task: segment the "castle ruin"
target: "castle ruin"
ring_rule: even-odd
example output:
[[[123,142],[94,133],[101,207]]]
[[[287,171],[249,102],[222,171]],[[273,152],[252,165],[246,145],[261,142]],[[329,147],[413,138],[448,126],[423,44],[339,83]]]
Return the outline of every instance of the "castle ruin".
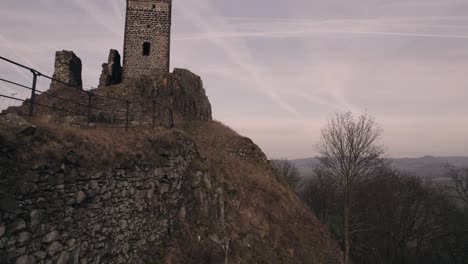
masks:
[[[169,73],[170,52],[171,16],[172,0],[127,0],[126,21],[124,43],[123,70],[123,80],[133,79],[143,75],[155,75]]]

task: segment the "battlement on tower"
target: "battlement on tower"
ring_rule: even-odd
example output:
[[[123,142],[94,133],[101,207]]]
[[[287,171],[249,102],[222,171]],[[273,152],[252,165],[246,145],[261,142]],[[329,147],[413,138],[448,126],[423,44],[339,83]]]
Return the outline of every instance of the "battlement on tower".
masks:
[[[125,29],[123,65],[123,80],[133,79],[143,75],[155,75],[169,73],[170,55],[170,42],[171,26],[172,0],[127,0],[126,22]]]

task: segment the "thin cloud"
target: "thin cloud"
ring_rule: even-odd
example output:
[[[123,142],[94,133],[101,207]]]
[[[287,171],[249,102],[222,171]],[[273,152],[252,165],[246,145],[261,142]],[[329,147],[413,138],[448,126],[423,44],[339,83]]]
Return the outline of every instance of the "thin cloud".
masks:
[[[94,1],[84,0],[73,0],[73,4],[74,3],[84,11],[93,19],[97,22],[107,30],[115,35],[119,36],[122,31],[118,30],[121,26],[117,22],[115,14],[116,13],[115,8],[117,7],[113,3],[114,14],[113,16],[106,16],[107,12],[102,12],[102,8]],[[120,26],[114,26],[118,24]],[[114,2],[117,0],[112,0]]]
[[[287,91],[283,93],[288,94],[296,96],[301,98],[314,105],[320,105],[324,106],[340,111],[346,111],[355,110],[354,107],[350,107],[349,103],[342,104],[327,100],[320,96],[316,96],[306,92],[302,91],[296,91],[292,90],[294,91]]]
[[[4,46],[12,52],[15,57],[23,61],[23,62],[28,64],[27,66],[36,68],[36,69],[40,68],[27,58],[26,57],[19,54],[14,47],[15,47],[15,43],[6,38],[1,34],[0,35],[0,39]]]
[[[467,39],[468,35],[462,34],[414,32],[406,32],[407,29],[417,28],[451,29],[468,29],[468,17],[442,17],[396,18],[358,19],[337,19],[323,20],[301,19],[275,18],[227,18],[236,30],[226,31],[227,30],[205,32],[192,34],[180,35],[176,36],[174,40],[195,40],[219,38],[300,38],[315,37],[320,34],[372,35],[378,35],[402,37],[439,38]],[[386,27],[399,27],[405,31],[381,30]],[[442,24],[447,22],[457,22],[465,23],[465,25]],[[437,24],[430,24],[436,22]]]
[[[25,57],[21,55],[13,48],[14,44],[2,35],[0,33],[0,41],[4,44],[2,45],[12,52],[10,54],[14,56],[6,59],[15,60],[19,60],[23,63],[27,64],[26,66],[32,67],[38,69],[39,69],[35,64]],[[8,65],[9,68],[16,72],[22,77],[26,80],[30,80],[31,78],[30,76],[26,75],[25,71],[17,66],[14,65],[3,61],[0,62],[4,65]]]
[[[304,30],[286,31],[243,32],[236,31],[234,32],[220,32],[202,33],[185,35],[178,35],[173,39],[177,41],[196,40],[208,40],[226,38],[305,38],[318,35],[329,34],[361,35],[377,35],[401,37],[435,38],[456,39],[468,39],[468,35],[438,34],[414,33],[375,31],[355,31],[333,30],[322,30],[302,29]]]
[[[120,20],[124,20],[124,13],[125,7],[123,3],[123,1],[115,0],[111,0],[111,4],[113,9],[114,15]]]
[[[422,16],[420,17],[390,17],[368,18],[333,19],[318,20],[316,19],[308,19],[267,17],[228,17],[225,19],[232,23],[239,24],[248,24],[257,25],[262,23],[265,24],[277,23],[290,24],[325,25],[330,24],[370,24],[374,25],[383,24],[389,24],[412,25],[416,23],[436,23],[438,24],[450,22],[463,23],[468,22],[468,16]]]
[[[240,40],[234,44],[225,42],[220,39],[212,38],[213,42],[218,46],[223,49],[227,56],[235,63],[245,70],[256,84],[256,87],[266,94],[274,103],[284,110],[292,114],[296,117],[300,117],[301,115],[295,108],[286,102],[276,93],[270,88],[270,86],[261,75],[257,69],[253,60],[244,44]],[[208,21],[205,17],[200,15],[200,12],[196,12],[198,7],[199,9],[202,4],[198,3],[189,8],[184,5],[180,5],[179,7],[187,17],[191,19],[191,21],[201,29],[205,31],[212,31],[217,29],[215,27],[225,24],[221,19],[217,19],[217,21]],[[206,5],[202,5],[212,13],[214,12],[212,8]]]
[[[302,157],[314,155],[311,146],[330,112],[354,109],[368,109],[385,128],[385,141],[391,148],[391,155],[410,156],[431,154],[438,155],[466,155],[468,114],[466,89],[468,61],[468,50],[464,44],[468,35],[468,16],[452,16],[452,14],[468,14],[468,6],[461,0],[376,1],[370,0],[342,0],[322,1],[318,0],[276,1],[270,1],[267,9],[254,1],[239,1],[234,4],[227,0],[187,0],[174,2],[174,40],[172,63],[183,64],[195,71],[202,72],[217,117],[255,140],[271,157]],[[53,51],[63,49],[73,49],[83,60],[83,79],[96,83],[109,49],[121,44],[123,38],[124,0],[74,0],[70,1],[48,0],[28,1],[4,0],[0,15],[1,33],[7,40],[0,39],[0,47],[4,55],[34,67],[27,59],[37,64],[49,75],[53,69]],[[21,74],[2,66],[1,75],[8,79],[22,79]],[[239,110],[235,107],[248,96],[249,106]],[[3,85],[1,93],[8,94],[13,86]],[[30,84],[29,72],[23,71],[28,80],[23,84]],[[191,16],[182,8],[189,9]]]

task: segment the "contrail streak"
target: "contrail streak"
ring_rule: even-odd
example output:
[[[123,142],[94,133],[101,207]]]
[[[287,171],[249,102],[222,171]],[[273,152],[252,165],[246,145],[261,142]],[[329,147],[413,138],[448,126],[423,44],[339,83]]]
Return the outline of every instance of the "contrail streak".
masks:
[[[288,93],[301,98],[310,103],[314,104],[318,104],[332,108],[338,110],[350,110],[349,106],[348,104],[342,105],[344,104],[339,104],[325,99],[321,97],[312,95],[304,92],[296,91],[289,91],[286,93]]]
[[[386,17],[378,18],[346,19],[335,19],[317,20],[313,19],[281,18],[272,18],[242,17],[226,17],[230,21],[234,21],[237,23],[246,21],[249,22],[255,21],[257,23],[296,23],[317,24],[324,25],[322,24],[339,23],[363,23],[378,24],[382,23],[403,24],[407,24],[410,22],[461,22],[468,22],[468,16],[431,16],[427,17]]]
[[[0,38],[5,45],[15,56],[16,57],[28,64],[25,66],[33,67],[39,70],[37,66],[31,61],[25,57],[21,55],[13,48],[14,46],[10,41],[1,34],[0,33]]]
[[[89,4],[91,3],[87,0],[74,0],[74,3],[83,10],[92,18],[102,26],[108,30],[110,32],[116,35],[120,35],[120,31],[115,29],[120,27],[117,27],[112,26],[113,23],[108,20],[104,18],[103,19],[103,14],[107,14],[104,12],[100,12],[99,8],[94,4]],[[96,3],[93,0],[92,3]],[[112,0],[115,1],[117,0]]]
[[[235,43],[235,45],[225,42],[221,39],[217,38],[212,38],[213,43],[220,47],[231,60],[249,74],[256,84],[256,87],[264,93],[277,105],[284,110],[300,118],[300,113],[292,106],[285,102],[280,96],[270,89],[269,85],[264,80],[254,65],[254,61],[252,60],[248,51],[243,43]],[[202,30],[211,31],[217,26],[224,24],[222,21],[217,21],[218,23],[214,24],[198,14],[194,10],[183,5],[179,8],[191,19],[194,24]]]
[[[122,4],[124,2],[117,0],[111,0],[112,5],[115,16],[118,17],[119,20],[123,20],[124,18],[122,11],[124,10],[124,8]]]
[[[396,32],[376,31],[354,31],[332,30],[299,30],[294,31],[274,31],[266,32],[268,31],[260,32],[214,32],[210,33],[192,34],[183,36],[179,35],[173,39],[177,41],[196,40],[216,39],[225,38],[300,38],[309,37],[322,34],[335,34],[358,35],[380,35],[385,36],[408,37],[431,38],[460,39],[468,39],[468,35],[439,34],[413,33]]]
[[[312,32],[315,33],[326,33],[347,34],[368,35],[386,35],[390,36],[409,37],[413,37],[434,38],[445,38],[464,39],[468,39],[468,35],[458,35],[440,34],[436,34],[414,33],[392,32],[367,31],[325,31],[321,32],[317,31],[319,32]]]
[[[27,59],[24,57],[20,55],[9,45],[9,41],[0,34],[0,38],[4,44],[5,47],[11,51],[14,56],[22,60],[28,64],[27,66],[34,67],[32,62],[31,62]],[[0,63],[4,63],[8,67],[19,74],[22,77],[26,80],[31,80],[31,76],[26,75],[25,70],[22,70],[16,66],[12,64],[6,63],[8,62],[1,61]],[[14,58],[9,58],[12,59]]]

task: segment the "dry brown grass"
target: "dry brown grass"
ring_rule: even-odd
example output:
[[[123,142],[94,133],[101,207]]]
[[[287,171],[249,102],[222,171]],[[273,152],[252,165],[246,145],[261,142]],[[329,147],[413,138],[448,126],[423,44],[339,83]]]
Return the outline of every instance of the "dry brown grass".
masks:
[[[277,180],[263,153],[258,149],[253,158],[245,159],[235,155],[237,149],[241,148],[246,141],[231,129],[217,122],[194,122],[177,124],[176,129],[136,130],[127,133],[123,130],[111,130],[99,128],[87,130],[56,124],[53,120],[43,118],[30,121],[40,128],[35,135],[16,140],[18,156],[22,161],[47,162],[63,159],[70,151],[74,151],[80,158],[80,162],[85,162],[94,166],[130,160],[152,160],[158,156],[158,150],[173,149],[182,144],[188,138],[196,143],[201,157],[193,163],[195,169],[209,172],[215,185],[223,189],[224,196],[226,225],[224,230],[231,242],[231,252],[234,256],[230,263],[338,263],[341,253],[324,228],[315,217],[284,184]],[[0,127],[0,138],[16,137],[7,130]],[[170,249],[179,254],[190,249],[182,247]],[[187,230],[197,230],[201,224],[194,222]],[[187,246],[195,246],[198,242],[194,241]],[[207,225],[216,225],[208,220]],[[247,247],[244,243],[249,243],[253,247]]]
[[[131,130],[127,132],[123,129],[108,129],[104,128],[86,129],[72,127],[68,124],[57,124],[53,119],[46,117],[41,117],[28,120],[33,124],[38,127],[38,131],[34,135],[16,138],[18,158],[21,161],[49,162],[63,159],[71,150],[79,156],[80,162],[86,162],[98,164],[109,164],[120,161],[129,160],[152,160],[159,149],[172,145],[177,145],[177,132],[162,128]],[[10,140],[15,137],[9,130],[0,126],[0,135],[4,138],[9,138]]]
[[[225,198],[230,214],[226,215],[231,240],[237,240],[246,235],[253,236],[258,239],[257,250],[265,252],[264,258],[271,257],[271,263],[279,263],[275,252],[282,252],[284,258],[281,263],[338,263],[340,258],[340,251],[335,243],[329,236],[327,231],[311,212],[300,201],[292,191],[276,178],[269,164],[257,159],[244,160],[232,154],[238,148],[237,144],[242,141],[236,132],[218,122],[195,122],[185,124],[181,129],[196,143],[200,150],[201,155],[206,159],[208,170],[218,184],[223,187],[227,194]],[[258,158],[264,154],[259,150]],[[240,205],[237,210],[237,201]]]

